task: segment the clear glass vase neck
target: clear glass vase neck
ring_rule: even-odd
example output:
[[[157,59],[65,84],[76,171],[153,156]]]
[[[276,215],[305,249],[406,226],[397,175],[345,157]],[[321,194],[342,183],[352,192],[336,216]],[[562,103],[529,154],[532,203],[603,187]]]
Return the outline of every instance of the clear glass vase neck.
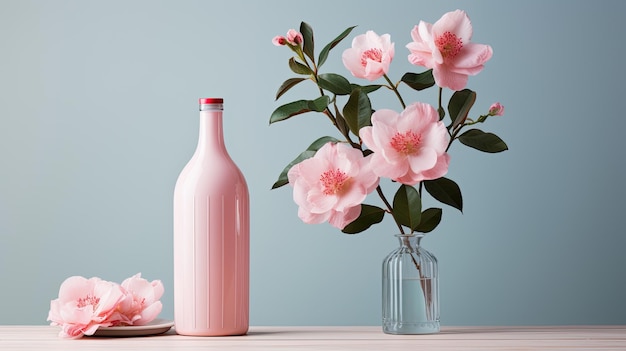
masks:
[[[397,234],[395,235],[399,240],[400,245],[403,247],[415,248],[419,247],[421,241],[424,236],[424,234],[420,233],[416,233],[412,234]]]

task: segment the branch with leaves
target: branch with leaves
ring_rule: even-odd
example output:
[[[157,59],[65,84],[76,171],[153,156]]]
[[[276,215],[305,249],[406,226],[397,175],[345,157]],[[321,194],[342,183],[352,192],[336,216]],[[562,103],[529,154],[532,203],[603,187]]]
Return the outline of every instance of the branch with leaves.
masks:
[[[303,21],[298,31],[290,30],[286,37],[278,36],[274,38],[274,44],[288,47],[295,55],[288,60],[288,68],[297,76],[286,79],[276,91],[276,100],[304,81],[310,81],[317,86],[320,96],[290,102],[277,107],[270,116],[270,125],[310,112],[319,113],[327,117],[342,138],[323,136],[314,141],[285,167],[271,189],[275,189],[291,183],[294,187],[294,198],[300,205],[299,215],[306,223],[317,223],[327,220],[347,234],[359,233],[382,221],[386,213],[391,215],[401,234],[405,231],[427,233],[438,227],[442,217],[442,208],[422,208],[422,194],[424,189],[435,200],[462,211],[463,200],[460,188],[454,180],[441,176],[432,176],[447,172],[448,149],[457,138],[462,144],[483,152],[496,153],[507,150],[507,145],[496,135],[475,128],[464,130],[472,125],[485,122],[488,117],[502,115],[503,108],[499,103],[492,105],[488,113],[474,120],[467,117],[476,100],[476,93],[468,89],[455,89],[447,105],[447,114],[442,104],[442,90],[449,85],[437,78],[442,76],[437,65],[420,73],[406,72],[396,84],[387,76],[388,65],[393,57],[394,49],[388,35],[378,36],[370,31],[354,40],[352,49],[345,50],[342,60],[355,77],[373,80],[383,77],[387,84],[354,84],[340,74],[320,72],[332,50],[356,28],[350,26],[322,48],[316,58],[313,28]],[[433,128],[422,132],[410,128],[397,131],[390,140],[389,150],[409,159],[412,167],[424,163],[419,158],[421,153],[432,158],[432,152],[426,142],[433,130],[445,129],[447,140],[437,157],[438,166],[421,171],[411,170],[405,175],[389,178],[400,184],[390,203],[376,179],[375,189],[384,206],[342,201],[341,196],[362,199],[363,195],[353,188],[359,186],[359,177],[334,161],[332,168],[306,167],[305,163],[318,156],[318,151],[330,144],[344,143],[359,151],[362,158],[372,161],[375,153],[371,138],[376,119],[382,121],[383,111],[374,111],[369,96],[384,87],[393,92],[404,110],[399,116],[421,113],[410,118],[423,118],[414,125],[431,123]],[[401,84],[416,92],[439,86],[438,108],[415,104],[407,106],[399,90]],[[440,51],[432,55],[452,60],[463,51],[463,44],[452,32],[439,43]],[[370,162],[371,171],[378,177],[386,172],[380,162]],[[429,107],[433,111],[435,118],[426,122]],[[338,97],[348,98],[342,107],[338,101]],[[324,155],[334,155],[341,150],[334,150],[330,153],[324,150]],[[311,169],[319,170],[320,174],[308,174]],[[442,125],[447,115],[450,123],[446,126]],[[392,165],[394,172],[401,166]],[[355,55],[360,61],[350,61]],[[318,161],[325,165],[331,163]]]

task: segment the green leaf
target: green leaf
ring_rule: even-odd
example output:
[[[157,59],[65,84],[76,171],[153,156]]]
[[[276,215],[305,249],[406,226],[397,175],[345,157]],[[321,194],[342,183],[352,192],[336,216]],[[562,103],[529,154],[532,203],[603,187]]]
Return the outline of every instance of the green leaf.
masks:
[[[270,117],[270,124],[287,119],[293,116],[312,111],[309,107],[310,100],[299,100],[277,107],[279,108],[275,109]]]
[[[299,163],[304,160],[314,156],[316,152],[314,151],[305,151],[301,153],[292,161],[285,167],[279,176],[277,181],[273,184],[271,189],[275,189],[283,186],[289,183],[288,178],[288,171],[295,165]]]
[[[355,234],[364,231],[374,224],[380,223],[383,220],[385,212],[382,208],[365,204],[361,204],[361,212],[358,218],[343,228],[342,232],[348,234]]]
[[[421,200],[419,192],[414,187],[407,185],[401,185],[395,195],[393,201],[393,215],[397,222],[414,230],[416,229],[420,222],[421,218]]]
[[[314,39],[313,30],[311,26],[305,22],[301,22],[300,28],[300,32],[303,37],[303,52],[315,63],[314,52]]]
[[[285,81],[279,88],[276,94],[276,100],[278,99],[285,93],[294,86],[303,81],[307,79],[305,78],[290,78]]]
[[[307,149],[307,151],[317,151],[323,146],[329,142],[340,142],[340,140],[330,136],[325,136],[319,138],[312,143]]]
[[[443,203],[451,206],[462,212],[463,210],[463,201],[461,192],[459,186],[453,181],[444,177],[442,177],[437,179],[424,181],[425,188],[432,197]]]
[[[439,224],[441,220],[442,216],[442,209],[438,208],[430,208],[422,212],[420,224],[417,226],[416,231],[424,233],[430,232],[436,228]]]
[[[289,103],[281,106],[274,110],[270,118],[270,124],[281,121],[285,120],[293,116],[313,111],[318,112],[323,112],[329,104],[330,100],[329,96],[322,96],[314,100],[300,100]]]
[[[346,136],[349,132],[349,128],[347,124],[345,119],[339,110],[335,102],[334,106],[335,110],[335,116],[337,128],[338,128],[342,135]]]
[[[508,150],[508,147],[505,142],[496,135],[492,133],[486,133],[481,130],[477,129],[471,129],[459,136],[459,140],[465,145],[487,153],[496,153]]]
[[[314,156],[317,151],[324,145],[329,142],[340,142],[335,137],[326,136],[318,139],[313,142],[305,151],[301,153],[292,161],[285,167],[279,176],[277,181],[273,184],[272,189],[278,188],[288,184],[288,171],[295,165],[299,163],[304,160]]]
[[[366,94],[369,94],[377,90],[383,86],[384,85],[370,85],[362,86],[355,84],[351,84],[352,90],[359,88],[363,92]]]
[[[345,30],[338,36],[332,41],[325,46],[322,50],[319,55],[318,64],[318,68],[322,66],[325,62],[328,56],[330,50],[333,48],[347,36],[356,26],[352,26],[354,27],[350,27]]]
[[[446,114],[444,109],[441,107],[439,107],[437,111],[438,111],[439,119],[440,121],[443,120]]]
[[[346,95],[351,94],[352,88],[348,80],[342,76],[337,74],[331,73],[327,73],[318,75],[318,83],[321,88],[329,91],[337,95]]]
[[[319,112],[323,112],[328,106],[330,102],[330,98],[328,96],[324,95],[312,101],[309,105],[312,111]]]
[[[371,113],[372,115],[371,104],[369,98],[361,89],[354,89],[351,94],[348,101],[344,107],[343,112],[344,117],[352,133],[358,136],[360,128],[371,125]]]
[[[456,91],[452,96],[450,100],[448,105],[448,109],[452,123],[452,129],[465,121],[468,115],[470,110],[474,103],[476,99],[476,94],[473,90],[465,89],[460,91]]]
[[[294,57],[289,58],[289,67],[295,74],[309,75],[313,74],[313,73],[310,68],[305,65],[301,63],[296,61]]]
[[[410,87],[416,90],[422,90],[434,86],[435,84],[434,78],[432,74],[432,69],[431,69],[419,74],[413,73],[407,73],[402,76],[401,81],[405,83]]]

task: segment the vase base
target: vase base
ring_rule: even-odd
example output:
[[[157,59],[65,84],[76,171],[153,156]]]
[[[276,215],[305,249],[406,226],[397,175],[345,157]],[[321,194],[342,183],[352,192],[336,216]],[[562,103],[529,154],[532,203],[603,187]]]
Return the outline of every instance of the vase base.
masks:
[[[387,323],[383,324],[383,332],[387,334],[403,335],[424,334],[432,334],[440,332],[440,322],[421,322],[419,323]]]

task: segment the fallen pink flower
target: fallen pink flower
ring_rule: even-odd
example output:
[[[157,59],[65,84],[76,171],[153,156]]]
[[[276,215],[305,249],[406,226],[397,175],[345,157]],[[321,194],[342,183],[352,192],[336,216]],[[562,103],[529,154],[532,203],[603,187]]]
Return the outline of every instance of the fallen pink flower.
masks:
[[[122,282],[121,286],[126,297],[120,303],[118,309],[119,313],[123,316],[122,323],[133,325],[144,325],[152,321],[158,316],[162,309],[162,304],[159,300],[162,296],[164,292],[163,283],[159,280],[155,280],[150,282],[141,277],[141,272],[132,277],[128,278]]]
[[[59,292],[59,297],[51,302],[48,318],[52,325],[62,327],[59,337],[76,339],[86,335],[92,335],[100,327],[107,327],[116,323],[118,316],[116,309],[119,303],[124,297],[124,293],[119,285],[96,277],[88,279],[78,276],[74,276],[66,279],[61,285]]]

